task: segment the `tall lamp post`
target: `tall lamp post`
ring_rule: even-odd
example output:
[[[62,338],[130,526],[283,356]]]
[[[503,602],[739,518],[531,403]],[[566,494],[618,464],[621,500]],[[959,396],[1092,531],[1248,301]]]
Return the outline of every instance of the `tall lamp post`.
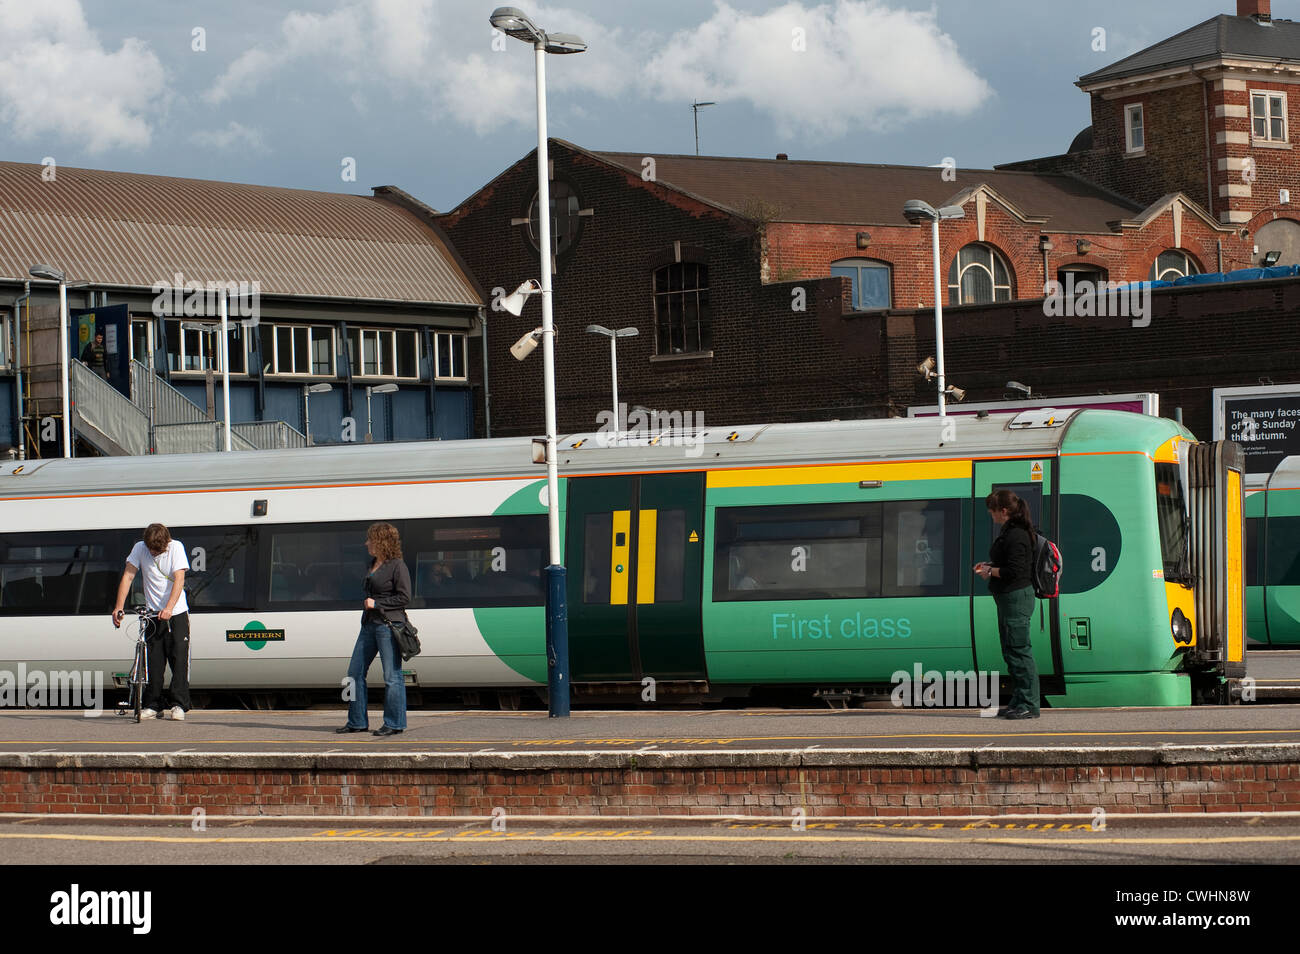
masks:
[[[331,384],[322,382],[315,384],[303,386],[304,408],[304,429],[307,445],[313,444],[310,428],[310,419],[309,414],[310,398],[310,394],[331,392],[333,388]]]
[[[39,264],[30,267],[29,272],[33,277],[59,282],[60,314],[60,358],[63,426],[62,424],[63,458],[71,458],[70,383],[68,325],[67,289],[68,285],[65,273],[49,265]]]
[[[630,327],[612,330],[596,324],[590,324],[585,330],[590,333],[606,336],[610,339],[611,359],[612,390],[615,431],[616,437],[621,429],[620,424],[622,419],[619,412],[619,406],[617,376],[616,340],[621,337],[631,337],[639,334],[639,330],[635,327]]]
[[[494,10],[489,19],[493,27],[516,39],[532,44],[535,54],[538,142],[537,157],[538,183],[539,241],[543,322],[542,337],[544,353],[547,495],[550,563],[547,568],[546,628],[550,717],[568,717],[570,709],[566,583],[560,548],[555,397],[553,306],[551,282],[551,236],[545,81],[545,54],[583,53],[587,46],[579,37],[569,34],[543,32],[518,8],[502,7]]]
[[[399,390],[399,386],[394,383],[387,383],[375,386],[366,386],[367,416],[367,432],[365,438],[366,442],[373,442],[371,406],[371,393],[387,394],[395,392]]]
[[[936,209],[924,201],[915,199],[905,202],[903,213],[909,223],[918,224],[928,221],[932,226],[935,309],[937,378],[939,417],[946,417],[945,395],[947,391],[944,368],[942,309],[942,294],[940,275],[938,224],[941,219],[964,218],[963,206],[948,206]]]

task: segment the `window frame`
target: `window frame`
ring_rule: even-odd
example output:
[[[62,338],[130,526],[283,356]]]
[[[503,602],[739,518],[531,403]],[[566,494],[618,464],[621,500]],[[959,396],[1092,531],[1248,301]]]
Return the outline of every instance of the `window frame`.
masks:
[[[854,270],[855,274],[849,277],[852,283],[852,297],[851,302],[854,311],[886,311],[893,308],[892,265],[882,260],[858,257],[841,259],[830,263],[831,275],[836,277],[833,271],[837,268]],[[883,270],[886,276],[887,302],[883,305],[860,306],[861,272],[867,268],[875,270]]]
[[[1177,254],[1182,256],[1187,270],[1179,273],[1176,277],[1186,277],[1192,275],[1202,274],[1201,268],[1188,252],[1180,248],[1169,248],[1159,253],[1154,260],[1147,281],[1171,281],[1175,280],[1161,277],[1177,269],[1169,268],[1160,271],[1160,259],[1169,254]]]
[[[166,345],[165,359],[170,375],[205,375],[209,369],[205,363],[201,337],[197,354],[192,356],[197,366],[191,367],[186,366],[190,356],[187,349],[188,336],[204,336],[211,334],[215,338],[219,336],[219,330],[207,331],[183,329],[182,323],[211,323],[204,319],[189,319],[181,317],[165,317],[157,320],[166,322],[171,326],[164,329]],[[236,362],[232,360],[231,377],[246,377],[249,373],[249,336],[246,329],[237,320],[229,323],[227,330],[227,354],[233,360],[237,355],[242,361],[242,369],[237,369]],[[135,328],[137,324],[148,326],[146,341],[151,357],[157,349],[157,331],[153,320],[131,318],[131,353],[134,360]],[[222,374],[219,341],[214,340],[214,351],[210,360],[212,373]],[[173,356],[177,363],[173,367]]]
[[[422,336],[417,328],[402,326],[349,325],[348,330],[348,357],[353,380],[421,381],[420,363],[422,358]],[[400,337],[403,333],[411,335],[414,349],[413,374],[404,375],[397,373],[400,366],[398,359]],[[372,336],[376,344],[377,369],[374,373],[365,370],[364,348],[367,338]],[[380,343],[384,341],[383,335],[388,335],[387,359],[385,365]]]
[[[1125,150],[1126,155],[1139,155],[1144,154],[1146,145],[1144,104],[1140,102],[1125,105],[1124,110]],[[1135,113],[1138,119],[1137,129],[1141,137],[1141,144],[1134,145],[1132,117]]]
[[[1252,145],[1281,145],[1289,143],[1289,132],[1287,95],[1285,91],[1261,90],[1250,90],[1250,135]],[[1281,135],[1277,137],[1272,135],[1272,123],[1274,119],[1271,108],[1274,98],[1280,100],[1281,106],[1280,120],[1281,124]],[[1265,115],[1257,118],[1255,110],[1256,97],[1263,97],[1265,101]],[[1257,119],[1262,119],[1265,125],[1265,136],[1256,135],[1255,126]]]
[[[444,331],[434,331],[434,379],[440,381],[468,381],[468,355],[467,350],[468,334],[464,332]],[[444,337],[451,339],[452,345],[451,361],[452,367],[447,374],[442,366],[442,349],[441,344]],[[459,355],[462,374],[454,374],[456,360],[456,342],[459,338]]]
[[[707,262],[682,260],[668,263],[655,268],[651,273],[651,301],[655,335],[655,358],[665,359],[712,355],[712,313],[710,297],[709,266]],[[682,351],[672,351],[673,327],[672,298],[680,296],[680,310]],[[696,349],[688,349],[686,307],[688,295],[694,295]],[[690,288],[686,287],[686,267],[695,268],[695,284]],[[665,351],[660,348],[663,337],[660,325],[668,322],[667,335],[669,350]],[[673,269],[681,269],[680,287],[673,288]],[[665,274],[667,288],[663,291],[658,290],[660,273]]]
[[[262,361],[271,363],[267,375],[278,377],[307,378],[336,378],[338,369],[337,354],[337,329],[331,325],[262,322],[259,326],[269,338],[271,349],[270,356],[265,353],[266,338],[262,338],[264,350]],[[292,356],[296,357],[295,331],[303,329],[307,331],[306,360],[307,371],[285,370],[281,369],[279,342],[281,330],[288,330]],[[327,331],[329,336],[330,369],[326,372],[314,371],[314,345],[317,339],[314,332]]]
[[[1006,259],[996,247],[986,242],[977,241],[968,243],[959,248],[950,263],[947,290],[949,299],[948,306],[955,307],[973,304],[979,305],[994,304],[1015,300],[1014,273]],[[962,285],[965,274],[973,268],[981,268],[988,273],[994,297],[989,301],[962,301]],[[972,248],[987,250],[990,254],[990,262],[987,266],[982,262],[972,262],[964,266],[960,265],[962,254]],[[997,280],[997,267],[1000,263],[1007,280],[1005,284],[999,284]],[[999,300],[998,295],[1004,289],[1007,297]],[[954,268],[956,271],[956,281],[952,281]],[[953,300],[955,293],[957,300]]]

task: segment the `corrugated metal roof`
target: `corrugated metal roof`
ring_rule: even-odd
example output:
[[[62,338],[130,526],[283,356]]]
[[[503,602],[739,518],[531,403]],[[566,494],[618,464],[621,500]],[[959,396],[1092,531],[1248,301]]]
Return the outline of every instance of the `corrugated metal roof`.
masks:
[[[233,453],[14,462],[0,463],[0,498],[209,489],[396,482],[477,477],[545,479],[545,468],[532,464],[530,438],[503,439],[357,445]],[[958,442],[954,446],[943,422],[934,417],[785,424],[741,428],[742,439],[705,444],[697,454],[667,438],[655,447],[568,447],[579,435],[561,437],[559,463],[562,476],[612,472],[688,470],[802,464],[1055,454],[1069,427],[1010,429],[1015,414],[954,418]],[[1126,439],[1136,449],[1150,436],[1128,426],[1154,420],[1121,412],[1088,410],[1062,412],[1059,422],[1085,418],[1098,427],[1113,427],[1117,450]],[[729,428],[709,426],[707,431],[728,434]]]
[[[1082,86],[1218,57],[1257,59],[1265,62],[1300,61],[1300,23],[1288,20],[1275,20],[1263,24],[1251,17],[1224,14],[1210,19],[1102,69],[1081,77],[1077,84]]]
[[[482,304],[472,280],[459,268],[440,234],[397,205],[372,197],[73,168],[58,167],[54,181],[44,181],[41,165],[0,162],[0,278],[26,278],[31,264],[48,263],[64,270],[71,280],[101,285],[149,288],[158,282],[171,283],[179,271],[186,281],[259,281],[261,294],[470,305]]]
[[[656,181],[750,218],[758,213],[776,222],[906,226],[901,208],[908,199],[923,199],[938,208],[959,193],[986,184],[1028,216],[1047,218],[1046,231],[1102,233],[1111,231],[1107,222],[1131,218],[1141,207],[1068,175],[1010,171],[957,169],[955,181],[944,181],[939,168],[790,160],[669,155],[656,157]],[[641,175],[643,153],[597,152],[593,155]]]

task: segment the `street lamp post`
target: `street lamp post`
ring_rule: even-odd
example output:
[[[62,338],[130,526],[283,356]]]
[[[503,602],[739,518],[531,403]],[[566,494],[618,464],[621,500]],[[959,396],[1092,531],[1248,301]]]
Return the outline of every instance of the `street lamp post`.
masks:
[[[617,339],[621,337],[631,337],[639,334],[639,330],[635,327],[630,327],[613,330],[592,323],[585,330],[589,333],[600,334],[608,337],[610,341],[611,355],[612,391],[615,430],[615,437],[621,430],[621,421],[620,408],[618,396],[617,371],[616,344]]]
[[[304,404],[304,430],[307,444],[311,445],[313,442],[310,430],[310,419],[309,415],[310,399],[310,395],[316,393],[324,393],[332,391],[332,385],[328,383],[319,383],[303,386]]]
[[[366,386],[367,416],[367,425],[366,442],[373,442],[373,437],[372,430],[371,397],[372,393],[386,394],[395,392],[399,390],[399,386],[393,382],[375,386]]]
[[[946,386],[944,365],[942,310],[938,226],[941,219],[964,218],[964,209],[960,206],[947,206],[937,209],[922,200],[908,200],[904,206],[903,213],[908,222],[914,224],[929,221],[932,227],[933,266],[935,304],[936,352],[936,368],[939,414],[941,418],[946,417]]]
[[[546,610],[548,681],[551,717],[569,717],[569,670],[567,628],[566,583],[560,548],[555,391],[551,273],[551,237],[546,105],[545,96],[545,54],[581,53],[587,46],[579,37],[567,34],[543,32],[518,8],[502,7],[494,10],[489,19],[493,27],[514,38],[532,44],[535,54],[538,141],[537,158],[538,180],[539,241],[543,322],[542,333],[544,354],[547,493],[550,564],[547,568],[548,584]]]
[[[70,381],[68,330],[67,281],[65,273],[48,265],[38,264],[30,267],[29,272],[33,277],[59,282],[60,312],[60,357],[62,404],[62,430],[63,458],[71,458]]]

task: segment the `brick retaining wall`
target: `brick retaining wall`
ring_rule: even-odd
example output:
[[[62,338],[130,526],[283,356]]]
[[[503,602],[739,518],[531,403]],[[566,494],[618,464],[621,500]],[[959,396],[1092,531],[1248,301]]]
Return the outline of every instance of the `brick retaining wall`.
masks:
[[[496,807],[517,815],[783,815],[800,806],[811,816],[918,816],[1020,813],[1087,813],[1098,807],[1115,813],[1300,811],[1300,760],[1294,746],[1243,746],[1148,750],[1103,752],[1026,750],[976,753],[920,751],[695,753],[455,756],[173,755],[0,755],[0,813],[187,814],[196,808],[227,815],[488,815]]]

